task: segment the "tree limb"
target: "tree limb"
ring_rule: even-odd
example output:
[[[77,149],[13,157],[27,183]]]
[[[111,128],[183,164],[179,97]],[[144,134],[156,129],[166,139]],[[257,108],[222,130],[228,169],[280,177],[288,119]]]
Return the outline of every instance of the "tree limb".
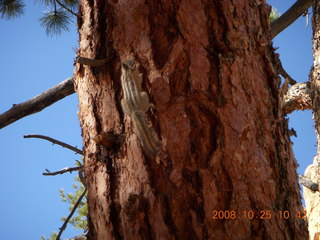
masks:
[[[107,63],[108,61],[109,60],[105,58],[103,59],[94,59],[78,56],[77,57],[75,61],[75,62],[80,64],[87,65],[95,67],[97,67]]]
[[[285,114],[288,114],[296,110],[301,110],[312,109],[312,104],[310,94],[311,93],[310,86],[310,82],[301,82],[303,83],[299,83],[292,85],[294,86],[289,87],[284,97],[284,101],[283,108]]]
[[[78,171],[82,169],[84,167],[80,166],[78,167],[67,167],[55,172],[51,172],[47,169],[46,168],[46,172],[41,175],[49,176],[52,176],[65,173],[68,172],[72,173],[72,171]]]
[[[307,188],[313,191],[319,191],[319,184],[315,183],[309,179],[301,175],[299,175],[299,181],[301,184],[302,185]]]
[[[25,102],[18,104],[13,104],[13,107],[0,115],[0,129],[24,117],[38,112],[49,106],[59,100],[65,97],[74,93],[75,92],[74,87],[73,81],[73,77],[71,77],[62,82],[55,86],[49,89],[37,96]]]
[[[272,22],[271,21],[270,27],[271,25],[271,37],[273,38],[290,25],[308,9],[312,4],[313,0],[297,0],[287,11],[278,18]]]
[[[42,135],[24,135],[24,138],[38,138],[46,140],[52,142],[54,144],[56,144],[71,150],[79,154],[83,155],[83,154],[82,150],[79,149],[70,145],[55,139]]]
[[[60,229],[59,234],[58,234],[56,239],[59,240],[69,221],[73,215],[77,208],[81,202],[87,191],[87,190],[86,188],[78,199],[69,215],[68,216]]]

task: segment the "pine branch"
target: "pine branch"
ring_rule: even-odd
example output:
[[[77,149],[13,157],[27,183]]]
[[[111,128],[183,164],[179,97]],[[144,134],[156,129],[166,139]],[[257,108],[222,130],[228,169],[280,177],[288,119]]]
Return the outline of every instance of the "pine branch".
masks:
[[[66,10],[76,17],[78,17],[78,15],[70,9],[59,0],[53,0],[56,2],[64,9]]]
[[[59,233],[56,239],[59,240],[60,240],[60,238],[68,223],[72,217],[74,213],[78,207],[81,202],[87,191],[87,189],[85,189],[75,204],[72,210],[60,229]]]
[[[63,98],[74,93],[74,88],[73,77],[71,77],[62,82],[55,86],[49,89],[37,96],[25,102],[18,104],[14,104],[12,108],[5,112],[0,115],[0,129],[26,116],[36,113],[40,111]]]
[[[79,154],[83,155],[83,154],[82,150],[79,149],[63,142],[57,140],[43,135],[24,135],[24,138],[38,138],[46,140],[52,142],[54,144],[56,144],[68,149],[69,149]]]
[[[9,19],[17,17],[19,17],[24,13],[24,9],[25,5],[22,0],[0,0],[0,10],[1,18],[5,18]]]
[[[273,38],[276,36],[290,25],[307,10],[312,4],[313,0],[297,0],[287,11],[274,21],[270,23],[271,29],[271,37]]]
[[[45,28],[46,30],[46,34],[50,36],[57,35],[61,34],[64,31],[69,31],[69,26],[71,22],[70,16],[66,12],[61,10],[62,9],[57,10],[55,6],[54,11],[45,12],[43,16],[38,20],[41,22],[41,26]]]

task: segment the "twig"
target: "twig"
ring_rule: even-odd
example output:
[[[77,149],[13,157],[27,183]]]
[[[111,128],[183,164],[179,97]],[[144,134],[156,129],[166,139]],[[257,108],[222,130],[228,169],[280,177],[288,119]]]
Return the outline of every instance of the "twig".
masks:
[[[315,183],[309,179],[308,179],[305,177],[301,175],[299,175],[299,179],[300,177],[299,181],[303,186],[313,191],[319,191],[319,184]]]
[[[55,2],[56,2],[63,8],[72,14],[76,17],[78,17],[78,15],[66,6],[62,3],[61,4],[60,0],[55,0]]]
[[[40,111],[63,98],[74,93],[75,92],[74,88],[73,77],[71,77],[62,82],[55,86],[49,89],[37,96],[25,102],[18,104],[14,104],[12,108],[5,112],[0,115],[0,129],[26,116],[36,113]]]
[[[67,167],[55,172],[51,172],[47,169],[44,169],[48,172],[43,173],[43,175],[50,176],[52,176],[65,173],[68,172],[72,173],[72,171],[78,171],[82,169],[84,167],[80,166],[78,167]]]
[[[313,0],[297,0],[287,11],[278,18],[272,22],[271,21],[270,27],[271,25],[271,37],[273,38],[276,36],[290,25],[300,16],[312,5]]]
[[[109,60],[105,58],[103,59],[94,59],[78,56],[77,57],[75,61],[77,63],[84,64],[82,65],[87,65],[91,66],[96,67],[106,64],[108,61]]]
[[[42,135],[24,135],[24,138],[38,138],[46,140],[52,142],[54,144],[56,144],[71,150],[79,154],[83,155],[83,154],[82,150],[79,149],[70,145],[55,139]]]
[[[75,204],[72,210],[68,216],[60,229],[60,230],[57,236],[56,240],[60,240],[60,238],[68,223],[71,218],[79,205],[81,203],[82,199],[85,195],[87,191],[87,189],[85,189]]]

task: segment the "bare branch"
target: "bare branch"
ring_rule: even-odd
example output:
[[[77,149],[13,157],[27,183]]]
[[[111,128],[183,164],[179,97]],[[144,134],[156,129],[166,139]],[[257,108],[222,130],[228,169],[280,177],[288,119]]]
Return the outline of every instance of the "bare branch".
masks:
[[[14,104],[12,108],[0,115],[0,129],[24,117],[38,112],[69,95],[73,94],[75,92],[74,87],[73,81],[73,77],[71,77],[62,82],[55,86],[49,89],[37,96],[25,102],[18,104]]]
[[[42,174],[43,175],[48,176],[52,176],[65,173],[68,172],[72,173],[72,171],[78,171],[82,169],[83,167],[81,166],[79,167],[67,167],[55,172],[52,172],[47,169],[45,170],[48,171]]]
[[[315,183],[309,179],[301,175],[299,175],[299,179],[300,177],[299,181],[303,186],[313,191],[319,191],[319,184]]]
[[[72,210],[60,229],[59,234],[58,234],[56,239],[59,240],[60,240],[60,238],[68,223],[72,217],[77,208],[81,202],[87,191],[87,189],[85,189],[75,204]]]
[[[280,55],[278,53],[274,53],[274,59],[276,67],[277,70],[280,75],[282,75],[283,78],[287,80],[290,85],[293,85],[297,83],[294,79],[293,80],[289,74],[288,74],[284,68],[280,59]]]
[[[42,135],[24,135],[24,138],[38,138],[46,140],[52,142],[54,144],[56,144],[71,150],[79,154],[83,155],[83,154],[82,150],[79,149],[70,145],[55,139]]]
[[[62,8],[66,10],[72,14],[76,17],[78,17],[78,15],[66,6],[62,3],[61,2],[60,0],[55,0],[55,2],[57,2]]]
[[[273,38],[290,25],[309,8],[312,4],[313,0],[297,0],[287,11],[278,18],[272,22],[271,21],[270,27],[271,25],[271,37]]]
[[[283,107],[286,114],[288,114],[296,110],[301,110],[312,109],[312,104],[310,94],[311,93],[310,86],[310,82],[301,82],[303,83],[299,83],[292,85],[294,86],[289,87],[284,97],[284,103]]]
[[[85,65],[94,66],[92,67],[97,67],[107,63],[108,61],[109,60],[105,58],[103,59],[94,59],[78,56],[75,61],[77,63]]]

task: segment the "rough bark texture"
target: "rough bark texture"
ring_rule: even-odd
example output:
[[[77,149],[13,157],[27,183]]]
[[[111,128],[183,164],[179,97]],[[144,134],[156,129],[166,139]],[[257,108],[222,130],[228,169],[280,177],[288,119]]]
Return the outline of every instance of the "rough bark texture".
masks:
[[[306,239],[306,225],[296,215],[301,208],[295,161],[287,131],[287,124],[279,107],[279,79],[276,75],[271,58],[272,50],[267,32],[269,7],[259,1],[208,1],[190,0],[186,1],[128,0],[121,1],[81,0],[80,5],[79,31],[80,37],[79,56],[96,59],[110,59],[108,65],[93,67],[77,64],[75,74],[77,91],[79,95],[80,107],[79,117],[81,122],[85,156],[85,169],[88,191],[90,239]],[[155,160],[144,155],[130,119],[124,115],[120,106],[122,95],[120,81],[120,63],[133,58],[140,64],[139,70],[143,75],[143,87],[156,108],[147,114],[161,141],[162,153],[157,164]],[[113,135],[109,142],[93,141],[103,134]],[[227,211],[236,211],[237,219],[227,219]],[[287,219],[281,218],[279,211],[288,211],[292,215]],[[262,219],[263,211],[271,211],[271,219]],[[251,220],[245,212],[253,211],[257,214]],[[214,219],[216,211],[222,211],[219,219]]]
[[[314,158],[313,163],[309,165],[305,172],[305,177],[316,183],[320,184],[320,117],[320,1],[314,1],[313,16],[312,24],[313,28],[313,47],[314,63],[313,68],[311,71],[310,79],[311,85],[311,95],[313,112],[313,116],[315,123],[316,136],[317,136],[318,147],[317,154]],[[306,208],[308,220],[309,234],[311,240],[316,240],[320,239],[320,201],[319,192],[313,191],[309,189],[304,187],[304,196],[306,204]]]

